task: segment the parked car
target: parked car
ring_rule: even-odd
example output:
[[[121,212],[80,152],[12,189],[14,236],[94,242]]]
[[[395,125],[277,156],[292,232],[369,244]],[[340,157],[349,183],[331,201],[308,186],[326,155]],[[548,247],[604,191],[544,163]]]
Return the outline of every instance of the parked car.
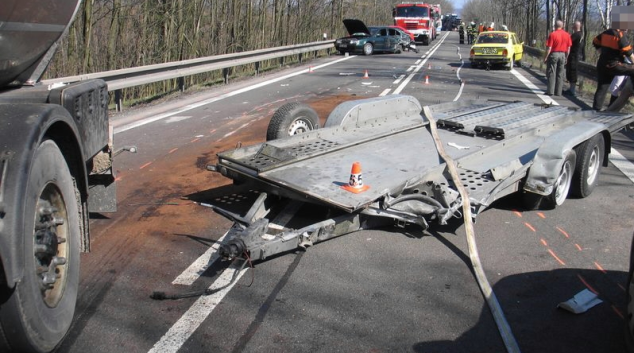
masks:
[[[518,41],[515,33],[506,31],[486,31],[479,34],[475,42],[470,51],[470,61],[472,67],[484,67],[489,68],[494,65],[505,65],[509,70],[514,66],[519,65],[523,54],[523,42]]]
[[[414,42],[415,40],[415,35],[409,31],[402,27],[401,26],[391,25],[390,28],[395,28],[403,32],[409,36],[411,41]]]
[[[350,36],[337,39],[335,43],[335,49],[341,53],[349,52],[350,53],[361,53],[365,55],[371,55],[375,52],[401,53],[401,36],[396,29],[387,27],[372,27],[368,28],[361,20],[353,19],[344,19],[343,22]]]

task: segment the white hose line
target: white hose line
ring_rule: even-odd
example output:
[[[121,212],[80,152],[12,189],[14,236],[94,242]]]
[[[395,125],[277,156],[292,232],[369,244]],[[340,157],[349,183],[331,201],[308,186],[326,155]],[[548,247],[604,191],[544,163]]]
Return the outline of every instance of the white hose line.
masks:
[[[495,321],[508,353],[520,353],[519,346],[505,317],[500,304],[487,279],[481,264],[475,239],[475,234],[472,217],[468,193],[461,182],[459,175],[454,162],[449,155],[445,152],[442,142],[439,137],[437,131],[436,123],[428,106],[424,106],[423,110],[426,117],[429,121],[432,135],[439,153],[446,163],[449,171],[462,199],[463,213],[467,241],[469,249],[470,258],[476,277],[479,286],[483,294]]]

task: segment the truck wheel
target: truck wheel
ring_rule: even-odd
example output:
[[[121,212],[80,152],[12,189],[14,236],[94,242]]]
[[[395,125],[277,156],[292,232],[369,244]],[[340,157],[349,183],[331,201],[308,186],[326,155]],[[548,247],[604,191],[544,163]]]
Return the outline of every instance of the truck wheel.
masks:
[[[572,150],[566,157],[559,175],[554,185],[551,194],[544,196],[538,194],[527,192],[523,194],[523,202],[524,208],[529,210],[538,209],[552,209],[563,204],[567,198],[570,188],[575,167],[576,154]]]
[[[0,336],[4,336],[5,340],[0,339],[0,351],[35,352],[47,352],[53,350],[66,334],[72,322],[76,303],[79,277],[80,221],[78,202],[78,192],[64,158],[57,145],[50,139],[40,145],[35,152],[28,176],[28,181],[25,197],[23,233],[24,237],[24,275],[14,289],[0,289]]]
[[[363,47],[363,51],[364,55],[368,56],[373,54],[373,44],[371,43],[365,43]]]
[[[275,112],[268,125],[266,140],[269,141],[294,135],[314,130],[319,128],[319,118],[316,112],[310,106],[296,102],[292,102],[283,105]]]
[[[577,156],[577,167],[574,174],[572,187],[571,191],[573,195],[582,198],[589,196],[593,191],[597,184],[604,155],[604,148],[605,148],[603,135],[599,133],[583,143],[576,148]]]

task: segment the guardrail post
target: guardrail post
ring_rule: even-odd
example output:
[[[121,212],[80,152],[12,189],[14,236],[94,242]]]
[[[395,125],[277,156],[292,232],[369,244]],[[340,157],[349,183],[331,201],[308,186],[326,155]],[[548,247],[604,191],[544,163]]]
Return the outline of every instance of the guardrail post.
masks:
[[[177,80],[180,92],[184,92],[185,90],[185,81],[184,77],[178,77]]]
[[[259,74],[260,66],[260,62],[255,62],[255,75],[258,76]]]
[[[120,89],[114,91],[114,97],[116,110],[117,112],[121,112],[123,108],[122,90]]]
[[[229,69],[224,67],[223,72],[224,83],[227,84],[229,83]]]
[[[284,57],[280,57],[279,60],[279,66],[282,67],[284,66]]]
[[[303,54],[301,53],[299,53],[299,62],[301,65],[303,58]]]

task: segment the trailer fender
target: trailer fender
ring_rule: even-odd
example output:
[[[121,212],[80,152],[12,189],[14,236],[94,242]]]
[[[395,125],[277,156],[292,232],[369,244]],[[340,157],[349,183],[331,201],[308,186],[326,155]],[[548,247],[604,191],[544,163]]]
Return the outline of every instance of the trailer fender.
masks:
[[[0,256],[7,286],[12,287],[22,277],[24,258],[24,239],[22,230],[25,202],[24,196],[27,188],[28,177],[35,151],[43,140],[48,139],[54,140],[62,152],[76,181],[85,201],[87,180],[83,152],[76,138],[78,132],[73,120],[67,111],[59,106],[51,104],[0,104]],[[83,249],[88,230],[85,225],[80,225],[85,233],[81,235]]]
[[[422,106],[414,97],[406,95],[391,95],[387,96],[350,101],[342,103],[335,108],[328,117],[325,123],[324,127],[337,127],[337,126],[354,128],[376,123],[382,120],[386,121],[398,119],[405,119],[410,118],[421,119]]]
[[[530,192],[546,196],[552,193],[553,187],[562,167],[566,157],[573,148],[599,133],[603,133],[608,136],[605,140],[608,147],[609,145],[609,135],[604,124],[587,121],[581,121],[573,125],[567,127],[558,132],[551,135],[545,139],[538,149],[529,170],[523,187],[524,191]],[[609,150],[606,146],[606,155]],[[607,162],[607,157],[603,159]]]

